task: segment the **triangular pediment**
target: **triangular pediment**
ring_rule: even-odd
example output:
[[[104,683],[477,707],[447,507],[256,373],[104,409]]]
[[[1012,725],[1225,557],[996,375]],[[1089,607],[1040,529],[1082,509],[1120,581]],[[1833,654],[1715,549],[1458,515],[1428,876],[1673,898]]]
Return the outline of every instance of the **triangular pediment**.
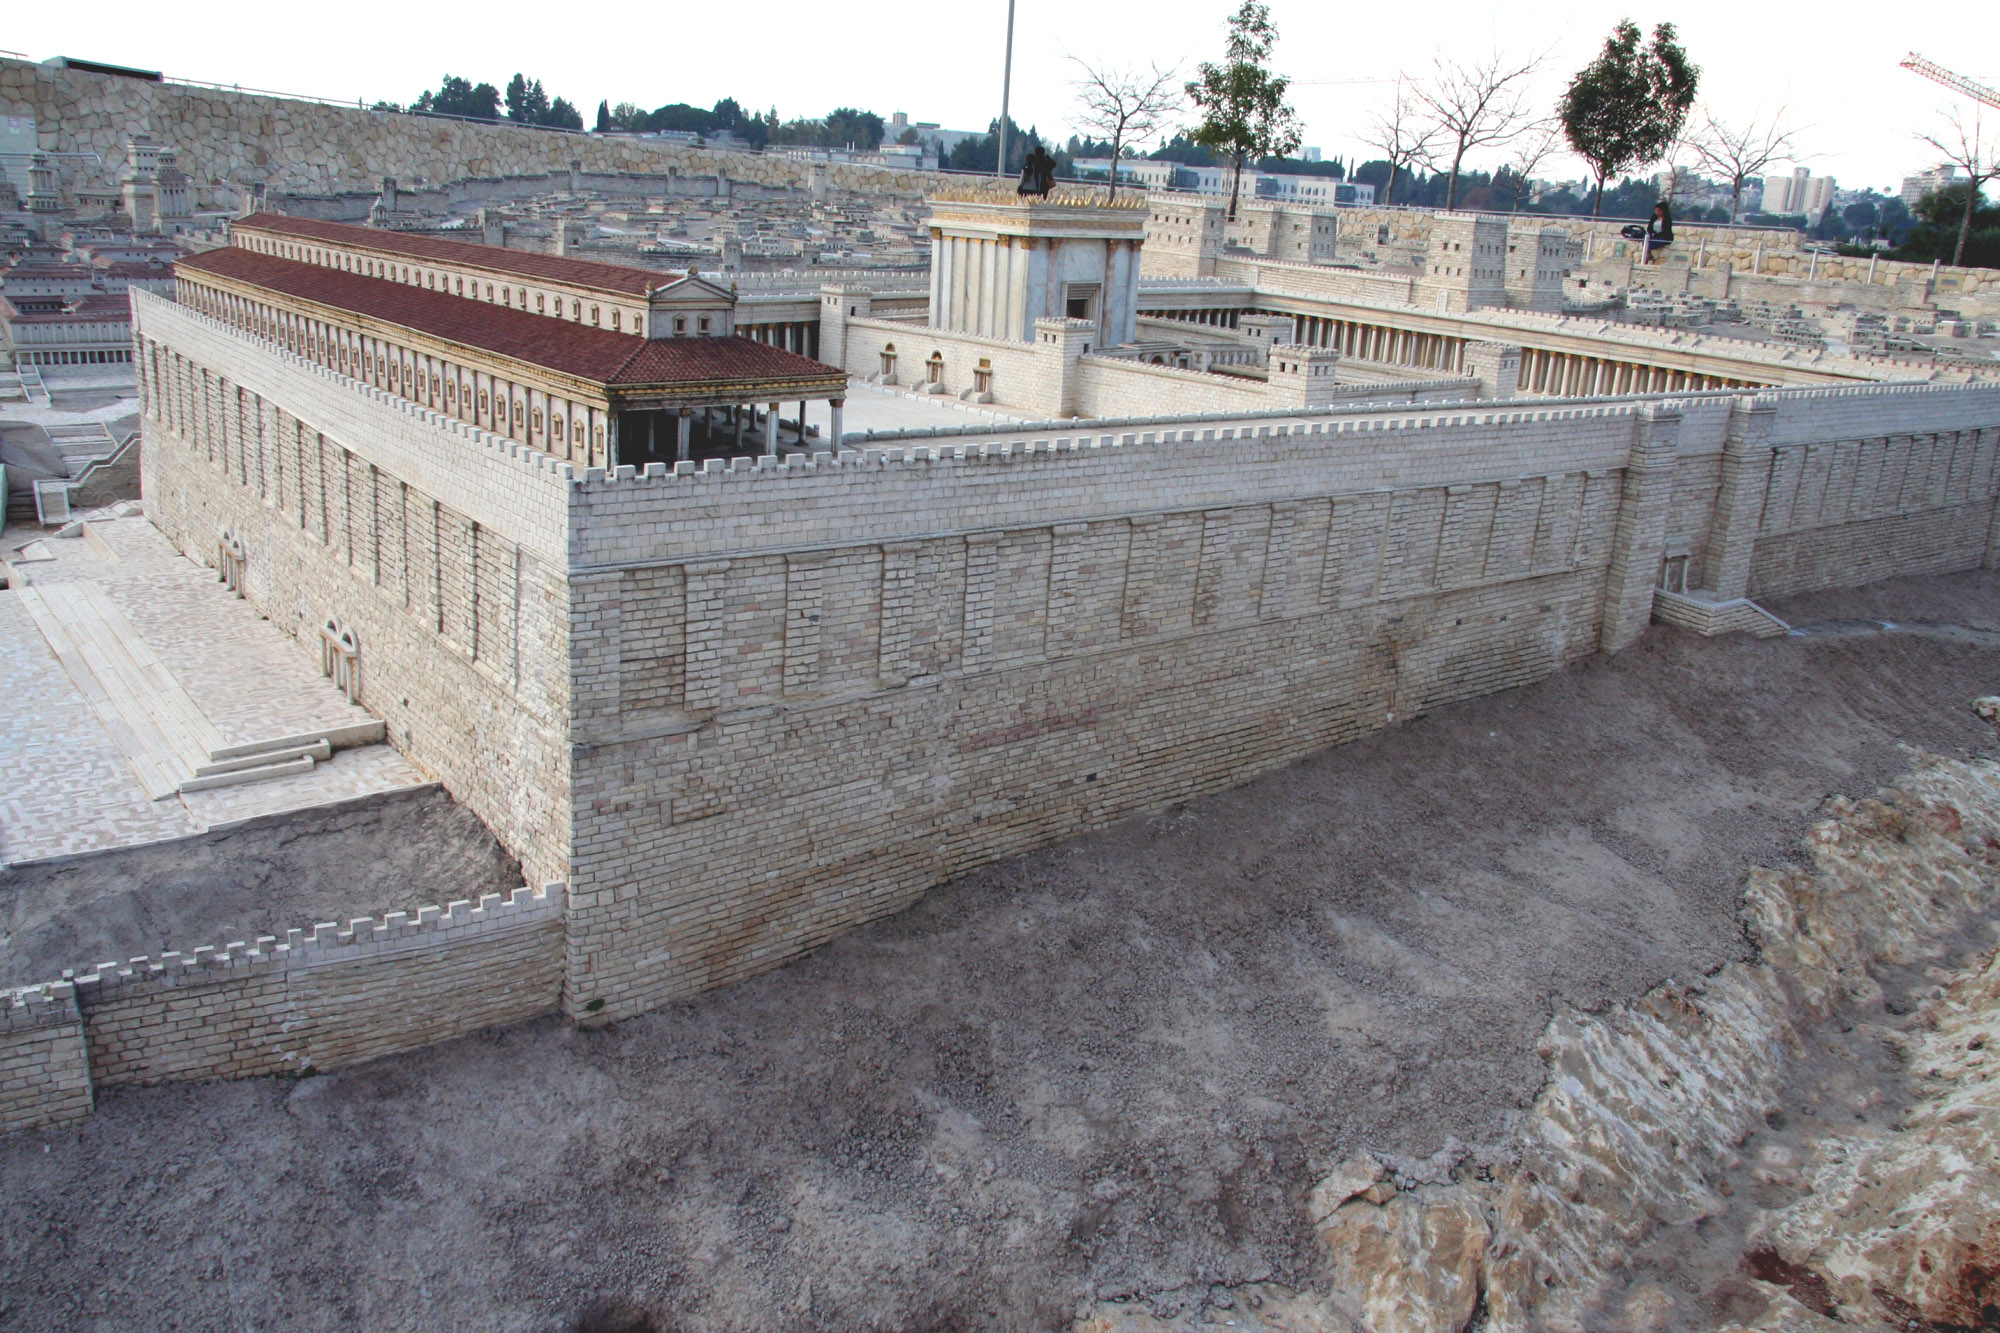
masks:
[[[732,291],[696,274],[685,274],[654,289],[651,295],[654,300],[665,300],[677,303],[718,304],[734,304],[736,297]]]

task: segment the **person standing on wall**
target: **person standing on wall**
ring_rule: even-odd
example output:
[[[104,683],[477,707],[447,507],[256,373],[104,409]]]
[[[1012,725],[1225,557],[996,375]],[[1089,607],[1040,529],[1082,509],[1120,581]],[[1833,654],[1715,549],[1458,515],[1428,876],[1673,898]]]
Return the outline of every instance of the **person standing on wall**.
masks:
[[[1674,239],[1673,225],[1669,206],[1664,200],[1655,204],[1652,217],[1646,225],[1644,263],[1653,264],[1655,252],[1671,244]]]

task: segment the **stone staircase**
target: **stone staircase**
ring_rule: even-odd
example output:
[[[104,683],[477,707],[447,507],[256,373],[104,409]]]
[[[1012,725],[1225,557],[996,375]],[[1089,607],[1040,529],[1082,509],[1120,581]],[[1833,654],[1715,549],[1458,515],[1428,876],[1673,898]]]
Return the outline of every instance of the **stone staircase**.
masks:
[[[1790,625],[1747,597],[1723,598],[1711,591],[1697,590],[1681,593],[1656,588],[1652,608],[1653,619],[1708,637],[1740,632],[1761,638],[1781,636],[1790,633]]]
[[[385,731],[379,719],[231,745],[98,583],[77,581],[20,588],[18,595],[74,684],[102,722],[150,799],[310,772],[337,747],[382,741]]]

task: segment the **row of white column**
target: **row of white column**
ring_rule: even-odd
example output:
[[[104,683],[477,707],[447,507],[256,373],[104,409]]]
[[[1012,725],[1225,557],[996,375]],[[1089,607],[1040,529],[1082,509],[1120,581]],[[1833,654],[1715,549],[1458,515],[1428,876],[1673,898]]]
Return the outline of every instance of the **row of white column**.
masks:
[[[675,450],[678,461],[692,461],[693,425],[697,413],[704,415],[704,433],[714,437],[715,423],[710,414],[718,410],[733,411],[735,449],[740,453],[746,441],[746,424],[755,418],[755,404],[725,404],[683,409],[667,409],[675,414]],[[781,403],[773,402],[765,406],[766,413],[762,426],[762,453],[771,456],[778,455]],[[839,450],[844,420],[844,399],[834,399],[829,402],[831,421],[828,441],[832,450]],[[805,438],[807,401],[801,401],[799,407],[800,448],[807,447]],[[611,464],[616,467],[619,462],[615,439]]]
[[[437,357],[400,343],[336,325],[238,293],[182,279],[178,296],[181,302],[332,369],[558,457],[591,467],[605,461],[609,412],[606,405],[580,403],[546,389]]]

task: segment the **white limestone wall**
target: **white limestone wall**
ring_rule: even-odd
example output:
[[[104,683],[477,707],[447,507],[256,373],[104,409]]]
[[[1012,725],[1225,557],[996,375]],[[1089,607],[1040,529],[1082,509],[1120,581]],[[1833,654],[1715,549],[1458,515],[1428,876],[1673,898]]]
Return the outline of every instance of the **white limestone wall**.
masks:
[[[1068,415],[1064,359],[1060,345],[982,337],[932,328],[920,322],[852,318],[839,309],[823,315],[822,349],[835,345],[825,336],[826,319],[841,325],[842,369],[860,379],[873,379],[881,373],[883,352],[893,345],[895,353],[894,376],[898,387],[920,389],[926,384],[933,352],[942,356],[942,382],[948,395],[958,397],[975,391],[981,361],[990,363],[993,401],[1048,416]]]
[[[142,414],[142,481],[147,515],[190,559],[215,564],[219,532],[228,528],[248,549],[244,591],[253,604],[318,662],[320,628],[330,616],[360,638],[360,703],[385,722],[389,740],[481,817],[538,881],[566,880],[570,842],[567,741],[570,694],[568,620],[569,465],[361,384],[171,302],[135,293]]]
[[[1292,405],[1287,395],[1263,381],[1103,357],[1084,357],[1077,365],[1077,404],[1081,415],[1103,417],[1256,410]]]
[[[848,463],[719,468],[578,484],[575,534],[576,846],[570,929],[570,1005],[599,999],[612,1017],[754,973],[993,857],[1208,789],[1447,700],[1531,678],[1595,649],[1637,417],[1627,410],[1505,419],[1427,415],[1295,432],[1266,428],[1074,439],[1030,453],[1009,447],[856,453]]]

